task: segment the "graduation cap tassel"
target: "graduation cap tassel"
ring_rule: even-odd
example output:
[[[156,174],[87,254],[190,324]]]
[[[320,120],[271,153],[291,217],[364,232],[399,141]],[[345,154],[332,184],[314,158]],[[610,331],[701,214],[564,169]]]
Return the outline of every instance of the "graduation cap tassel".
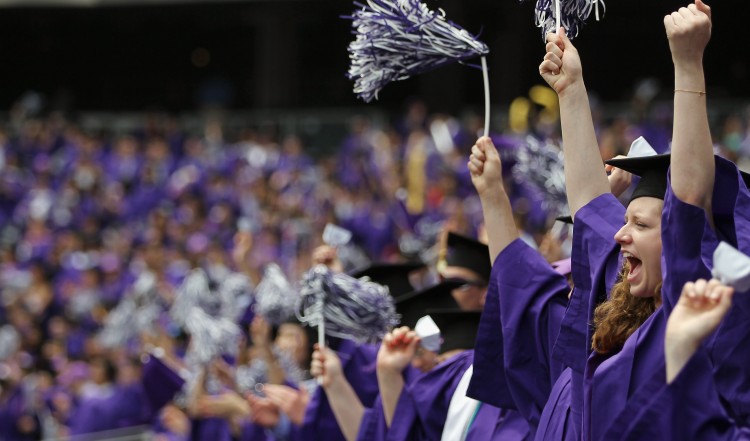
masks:
[[[354,92],[367,103],[377,98],[379,91],[392,81],[403,80],[454,62],[461,62],[489,53],[488,47],[464,29],[445,19],[444,11],[435,12],[417,0],[369,0],[365,3],[354,2],[358,9],[350,17],[355,38],[348,48],[351,61],[348,77],[354,81]]]

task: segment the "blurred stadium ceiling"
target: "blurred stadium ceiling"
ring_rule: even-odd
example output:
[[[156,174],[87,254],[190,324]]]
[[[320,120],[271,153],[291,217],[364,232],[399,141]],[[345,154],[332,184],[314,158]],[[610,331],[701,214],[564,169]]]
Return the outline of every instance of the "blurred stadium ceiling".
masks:
[[[274,1],[285,1],[283,0],[0,0],[0,7],[95,7],[118,6],[131,6],[158,5],[177,4],[200,3],[230,3]]]

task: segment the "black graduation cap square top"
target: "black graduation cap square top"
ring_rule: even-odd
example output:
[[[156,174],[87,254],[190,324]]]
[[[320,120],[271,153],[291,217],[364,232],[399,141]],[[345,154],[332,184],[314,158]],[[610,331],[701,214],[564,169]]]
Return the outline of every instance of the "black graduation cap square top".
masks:
[[[375,263],[355,271],[350,274],[353,278],[369,277],[371,281],[379,284],[388,287],[390,293],[394,298],[414,291],[414,288],[410,281],[410,274],[414,271],[424,267],[424,264],[418,263]]]
[[[631,202],[636,199],[642,197],[652,197],[664,200],[667,187],[667,175],[670,164],[671,154],[665,154],[639,157],[611,159],[604,162],[607,164],[616,167],[640,177],[640,181],[636,186],[630,199]]]
[[[477,333],[481,316],[481,311],[464,311],[457,309],[428,309],[427,313],[434,321],[440,330],[442,341],[440,352],[443,353],[457,349],[462,349],[466,350],[474,348]]]
[[[401,326],[407,326],[413,329],[419,319],[427,314],[426,311],[431,308],[444,309],[459,308],[452,295],[452,291],[460,286],[462,282],[448,280],[427,288],[401,296],[395,299],[397,313],[401,314]]]
[[[487,245],[473,239],[452,232],[448,232],[445,263],[449,266],[453,266],[467,268],[479,274],[485,281],[490,281],[491,265],[489,257],[489,249]]]

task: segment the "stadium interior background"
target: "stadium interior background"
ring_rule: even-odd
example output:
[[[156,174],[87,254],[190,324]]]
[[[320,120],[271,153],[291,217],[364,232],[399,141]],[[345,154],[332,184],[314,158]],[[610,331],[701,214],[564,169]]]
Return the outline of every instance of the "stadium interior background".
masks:
[[[352,92],[352,84],[345,75],[348,66],[347,45],[352,37],[349,21],[340,18],[352,12],[352,2],[341,0],[260,0],[236,1],[122,0],[3,0],[0,6],[0,54],[3,64],[0,109],[7,110],[28,91],[39,92],[45,99],[44,110],[62,110],[68,115],[87,115],[81,120],[93,127],[128,127],[128,118],[146,112],[164,112],[174,115],[197,115],[206,109],[230,109],[224,117],[228,123],[276,124],[282,132],[295,132],[304,137],[312,155],[328,151],[347,131],[347,118],[353,112],[385,117],[404,110],[404,103],[414,96],[426,102],[430,111],[456,114],[482,110],[482,85],[480,71],[456,64],[416,78],[388,85],[376,103],[364,104]],[[605,111],[616,112],[629,101],[639,80],[654,78],[660,89],[654,100],[671,100],[672,69],[661,17],[685,2],[681,0],[606,1],[606,14],[600,22],[591,20],[575,43],[581,50],[588,89],[606,103]],[[532,85],[543,83],[536,70],[544,52],[540,32],[533,24],[533,2],[520,3],[514,0],[429,0],[431,8],[443,8],[452,20],[476,34],[491,47],[489,59],[494,122],[499,121],[513,97],[525,95]],[[715,12],[716,27],[705,63],[711,104],[725,109],[740,106],[742,99],[750,95],[750,66],[747,54],[740,49],[750,5],[740,0],[723,0]]]

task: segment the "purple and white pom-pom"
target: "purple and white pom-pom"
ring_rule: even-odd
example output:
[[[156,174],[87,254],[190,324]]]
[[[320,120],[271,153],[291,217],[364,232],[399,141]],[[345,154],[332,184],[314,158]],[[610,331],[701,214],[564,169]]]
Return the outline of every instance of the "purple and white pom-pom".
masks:
[[[437,12],[429,9],[425,4],[417,0],[367,0],[366,4],[355,2],[358,9],[351,16],[353,31],[356,37],[348,49],[351,61],[348,77],[355,81],[354,92],[367,103],[376,99],[380,90],[392,81],[402,80],[440,67],[447,64],[485,55],[489,52],[488,46],[457,25],[445,19],[444,11]]]
[[[241,331],[235,323],[223,317],[212,317],[200,308],[194,306],[189,314],[186,324],[186,331],[192,337],[188,351],[188,357],[203,365],[207,364],[214,358],[223,354],[236,355]]]
[[[268,264],[265,269],[263,278],[256,289],[255,298],[255,312],[263,317],[265,320],[274,325],[280,325],[290,318],[294,316],[298,299],[298,295],[288,280],[279,266],[275,264]]]
[[[107,315],[102,329],[98,336],[99,341],[104,347],[111,348],[122,346],[143,332],[152,332],[154,323],[165,308],[159,296],[156,281],[154,274],[148,271],[143,271],[132,285],[125,298]]]
[[[530,186],[542,199],[543,208],[549,213],[567,213],[568,210],[563,163],[563,151],[558,147],[548,142],[540,141],[532,136],[527,136],[525,144],[516,151],[516,163],[513,168],[512,173],[515,181]]]
[[[178,289],[176,297],[170,310],[170,314],[173,320],[180,326],[184,327],[188,319],[189,314],[194,307],[199,307],[204,303],[204,299],[211,295],[210,291],[208,278],[203,270],[199,269],[195,269],[187,275]]]
[[[237,323],[239,319],[252,301],[252,293],[253,289],[250,279],[245,275],[241,273],[232,273],[225,277],[218,289],[218,293],[221,299],[221,316],[233,322]]]
[[[4,361],[12,357],[18,350],[21,342],[20,335],[12,325],[5,325],[0,328],[0,361]]]
[[[564,27],[568,37],[572,40],[577,36],[580,30],[593,11],[598,22],[600,17],[606,10],[603,0],[537,0],[536,7],[536,23],[537,27],[541,28],[543,39],[550,32],[556,32],[558,26]],[[559,16],[557,9],[559,4],[560,10]]]
[[[188,274],[180,288],[170,311],[171,316],[175,322],[184,328],[191,337],[191,341],[186,358],[190,361],[189,365],[204,365],[217,356],[223,354],[236,354],[239,336],[241,332],[235,321],[237,314],[226,312],[235,304],[237,290],[233,289],[241,285],[237,279],[233,287],[226,286],[223,293],[210,291],[208,278],[203,270],[195,269]],[[229,318],[223,315],[225,313],[233,317]]]
[[[326,335],[363,342],[375,342],[381,340],[388,331],[399,323],[399,317],[395,310],[393,299],[386,287],[364,279],[356,279],[345,274],[332,272],[324,265],[318,265],[309,271],[301,282],[301,299],[298,314],[300,321],[311,326],[317,326],[324,320]]]

